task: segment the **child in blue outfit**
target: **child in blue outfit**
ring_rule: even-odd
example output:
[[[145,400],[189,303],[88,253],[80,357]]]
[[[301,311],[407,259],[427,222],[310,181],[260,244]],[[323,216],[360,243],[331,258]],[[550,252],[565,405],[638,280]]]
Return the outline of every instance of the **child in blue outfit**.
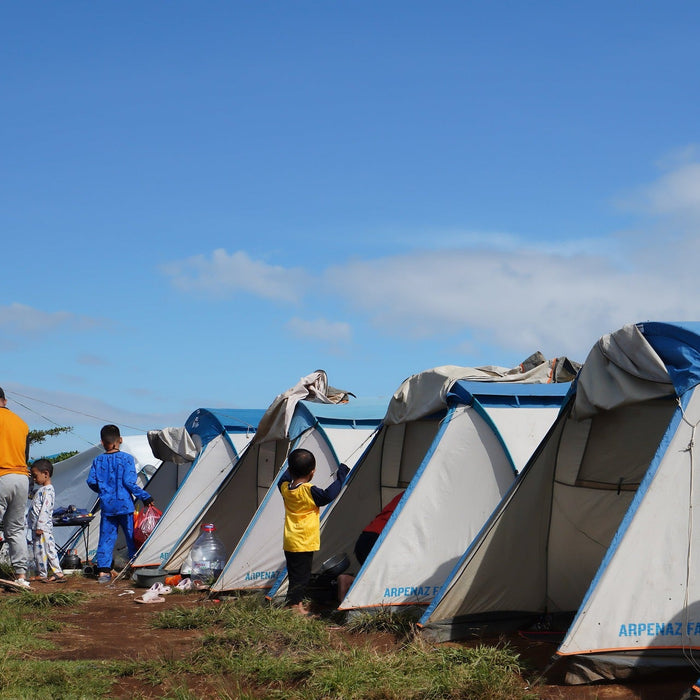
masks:
[[[120,452],[121,438],[119,428],[111,424],[103,427],[100,436],[105,452],[94,459],[87,480],[88,486],[99,494],[101,515],[99,539],[95,562],[99,572],[98,583],[110,583],[113,555],[119,528],[124,532],[130,560],[136,553],[133,531],[134,498],[141,499],[146,506],[154,502],[152,497],[144,490],[138,486],[134,458],[129,454]]]

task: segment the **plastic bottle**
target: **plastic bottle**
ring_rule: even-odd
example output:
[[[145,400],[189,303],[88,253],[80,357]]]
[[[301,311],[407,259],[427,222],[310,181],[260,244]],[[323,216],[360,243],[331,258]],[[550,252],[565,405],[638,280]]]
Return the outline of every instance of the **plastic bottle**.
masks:
[[[192,568],[191,577],[193,581],[198,581],[206,585],[212,585],[223,570],[227,558],[223,543],[214,533],[216,527],[210,523],[201,525],[201,533],[191,548],[191,554]]]
[[[181,567],[180,574],[184,577],[190,578],[192,573],[192,560],[191,556],[192,550],[191,547]]]

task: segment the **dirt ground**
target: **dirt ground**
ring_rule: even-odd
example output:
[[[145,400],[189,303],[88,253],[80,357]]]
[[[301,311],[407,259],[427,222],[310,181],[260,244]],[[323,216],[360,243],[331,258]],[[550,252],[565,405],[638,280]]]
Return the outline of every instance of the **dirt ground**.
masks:
[[[81,576],[73,576],[64,584],[33,584],[33,588],[40,591],[83,590],[91,595],[76,608],[55,609],[51,616],[68,623],[61,630],[46,635],[57,645],[55,649],[32,652],[39,658],[75,660],[142,659],[166,658],[177,659],[186,655],[197,643],[202,631],[163,630],[150,627],[151,618],[162,610],[177,606],[193,607],[218,605],[201,593],[166,596],[164,602],[146,605],[134,604],[134,598],[142,594],[144,589],[136,588],[131,581],[123,580],[104,586]],[[677,700],[698,676],[689,669],[687,675],[677,675],[652,682],[621,684],[597,684],[589,686],[568,686],[562,683],[561,672],[555,666],[533,684],[532,691],[544,700]],[[537,674],[544,672],[554,654],[555,644],[531,641],[516,637],[507,640]],[[382,648],[399,643],[386,635],[378,634],[372,637],[372,642]],[[131,697],[128,682],[114,697]],[[349,634],[342,630],[331,630],[332,634]],[[494,643],[499,640],[481,640]],[[158,697],[156,688],[152,697]]]

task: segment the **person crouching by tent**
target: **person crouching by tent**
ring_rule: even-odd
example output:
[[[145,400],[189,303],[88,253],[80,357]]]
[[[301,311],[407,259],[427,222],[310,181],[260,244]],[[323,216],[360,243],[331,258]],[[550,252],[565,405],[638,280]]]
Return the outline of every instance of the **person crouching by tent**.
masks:
[[[403,495],[405,491],[401,491],[383,508],[363,530],[358,537],[355,544],[354,551],[356,557],[361,567],[376,543],[380,535]],[[338,576],[338,599],[341,603],[354,579],[353,574],[342,574]]]
[[[134,498],[141,499],[146,506],[153,504],[153,498],[144,490],[138,486],[134,457],[119,450],[122,440],[119,429],[116,425],[109,424],[102,427],[100,435],[105,452],[94,459],[87,480],[88,486],[99,495],[101,516],[99,538],[95,561],[99,574],[98,583],[110,583],[111,577],[112,562],[119,527],[124,533],[130,560],[136,555],[136,548],[133,535],[134,517]]]
[[[316,463],[314,455],[306,449],[298,448],[289,453],[288,468],[281,477],[278,485],[285,505],[285,517],[283,545],[288,575],[288,589],[285,606],[294,608],[299,613],[307,615],[308,611],[304,605],[307,589],[311,576],[313,554],[320,549],[320,507],[328,504],[336,498],[349,471],[348,467],[342,463],[338,468],[336,480],[325,490],[310,483],[314,475]]]

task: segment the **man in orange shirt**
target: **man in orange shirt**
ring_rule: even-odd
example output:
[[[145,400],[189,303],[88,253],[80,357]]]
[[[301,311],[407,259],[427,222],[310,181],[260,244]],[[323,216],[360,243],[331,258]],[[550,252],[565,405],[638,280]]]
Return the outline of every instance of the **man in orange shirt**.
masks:
[[[25,532],[25,515],[29,492],[30,480],[27,464],[29,451],[28,435],[29,429],[26,423],[18,416],[7,408],[7,402],[4,391],[0,387],[0,519],[5,539],[9,545],[10,559],[18,583],[28,588],[30,583],[26,580],[27,562],[27,544]]]

